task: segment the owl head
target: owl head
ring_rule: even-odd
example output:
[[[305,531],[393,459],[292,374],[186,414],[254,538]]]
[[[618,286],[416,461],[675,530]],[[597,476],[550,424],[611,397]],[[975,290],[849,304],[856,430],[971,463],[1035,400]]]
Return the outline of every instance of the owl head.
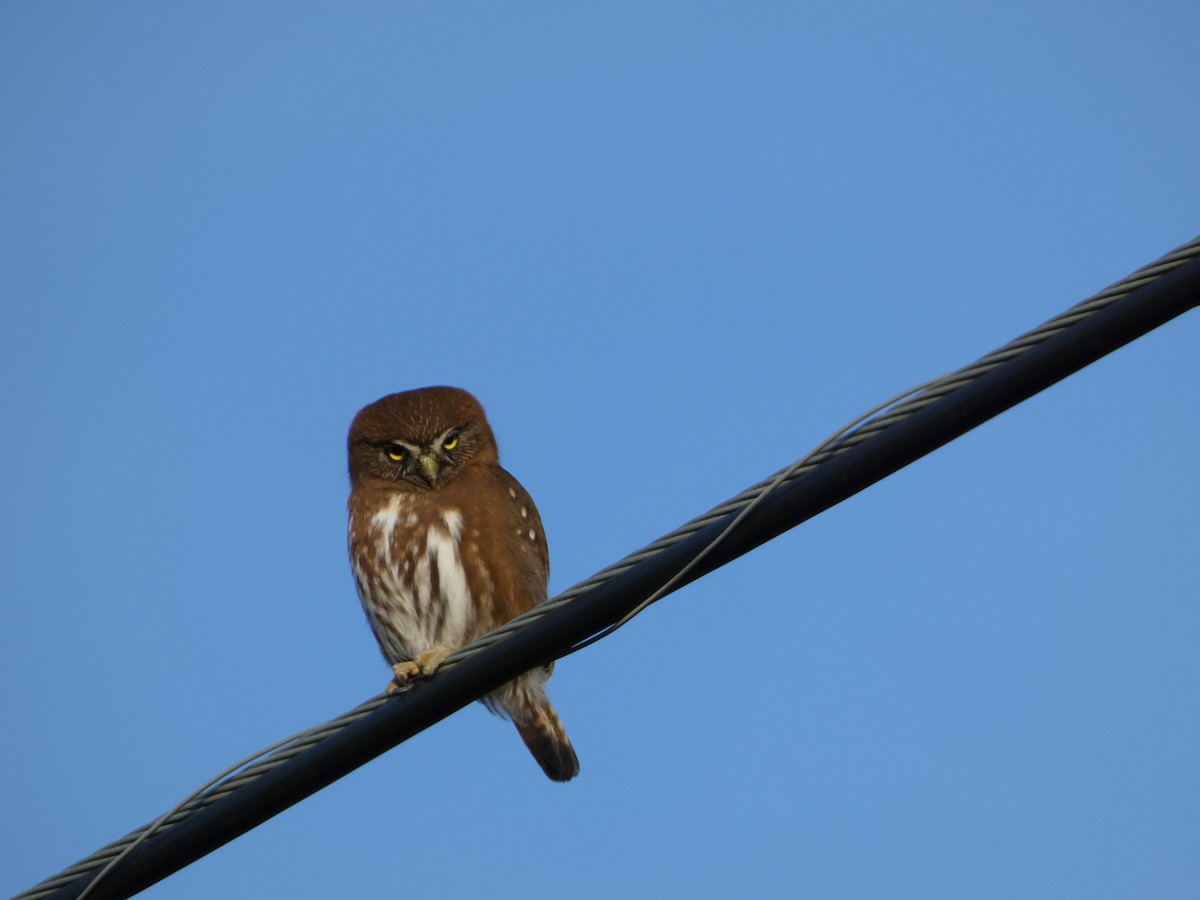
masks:
[[[353,419],[348,440],[349,472],[352,486],[357,488],[373,480],[392,483],[394,487],[417,491],[436,490],[451,482],[466,466],[498,463],[498,453],[493,433],[480,403],[468,391],[451,387],[430,387],[388,395],[364,408]]]

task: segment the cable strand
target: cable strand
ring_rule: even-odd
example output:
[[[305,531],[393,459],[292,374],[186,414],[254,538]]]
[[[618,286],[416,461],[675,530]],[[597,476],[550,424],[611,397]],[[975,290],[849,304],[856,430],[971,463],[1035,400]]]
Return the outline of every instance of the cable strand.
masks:
[[[440,670],[449,669],[650,558],[670,548],[708,526],[734,515],[727,525],[666,582],[618,620],[561,652],[559,657],[574,653],[613,633],[684,581],[702,560],[734,532],[755,507],[776,490],[859,445],[954,392],[1178,268],[1200,258],[1200,236],[970,364],[908,390],[872,408],[830,436],[808,454],[733,497],[448,656]],[[161,816],[17,896],[14,900],[37,900],[99,870],[79,897],[86,897],[112,868],[155,833],[167,830],[380,708],[392,698],[382,693],[335,718],[280,741],[229,767]]]

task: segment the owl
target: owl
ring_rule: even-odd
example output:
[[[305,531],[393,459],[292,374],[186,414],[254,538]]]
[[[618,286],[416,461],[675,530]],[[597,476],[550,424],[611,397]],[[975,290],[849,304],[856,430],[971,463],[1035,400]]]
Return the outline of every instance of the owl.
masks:
[[[376,639],[395,676],[393,689],[418,675],[430,675],[450,652],[535,606],[546,598],[550,558],[539,514],[527,490],[499,464],[497,444],[480,403],[467,391],[449,387],[432,387],[388,395],[359,411],[349,431],[349,555],[360,598]],[[577,756],[544,687],[553,664],[521,675],[482,700],[489,709],[512,720],[529,750],[550,779],[567,782],[580,771]]]

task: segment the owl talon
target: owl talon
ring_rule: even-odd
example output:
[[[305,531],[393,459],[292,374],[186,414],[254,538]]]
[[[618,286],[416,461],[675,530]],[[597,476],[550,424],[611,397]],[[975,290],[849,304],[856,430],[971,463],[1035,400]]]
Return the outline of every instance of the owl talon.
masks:
[[[416,661],[408,660],[396,664],[392,666],[394,677],[387,687],[387,694],[396,694],[405,689],[412,679],[422,674],[422,668]]]
[[[451,652],[449,648],[439,647],[419,655],[415,661],[421,674],[427,677],[432,675],[442,664]]]
[[[392,668],[394,677],[387,687],[387,694],[394,694],[399,693],[406,689],[413,680],[419,677],[429,677],[436,671],[450,654],[450,648],[439,647],[421,654],[414,660],[408,660],[394,664]]]

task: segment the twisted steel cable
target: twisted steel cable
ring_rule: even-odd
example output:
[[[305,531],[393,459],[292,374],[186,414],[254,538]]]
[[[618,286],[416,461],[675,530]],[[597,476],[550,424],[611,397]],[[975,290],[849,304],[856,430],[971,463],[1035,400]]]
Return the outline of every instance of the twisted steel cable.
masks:
[[[607,636],[684,581],[689,572],[738,525],[749,512],[773,491],[886,431],[931,405],[1107,308],[1114,303],[1200,257],[1200,236],[965,367],[925,383],[888,400],[849,423],[801,459],[501,627],[449,655],[439,671],[448,670],[578,598],[715,523],[733,516],[727,525],[677,573],[622,618],[557,655],[564,656]],[[18,900],[39,900],[97,870],[103,870],[79,896],[84,898],[101,880],[105,872],[153,834],[176,825],[376,711],[392,698],[381,693],[338,717],[283,740],[230,767],[152,823],[134,831],[14,898]]]

